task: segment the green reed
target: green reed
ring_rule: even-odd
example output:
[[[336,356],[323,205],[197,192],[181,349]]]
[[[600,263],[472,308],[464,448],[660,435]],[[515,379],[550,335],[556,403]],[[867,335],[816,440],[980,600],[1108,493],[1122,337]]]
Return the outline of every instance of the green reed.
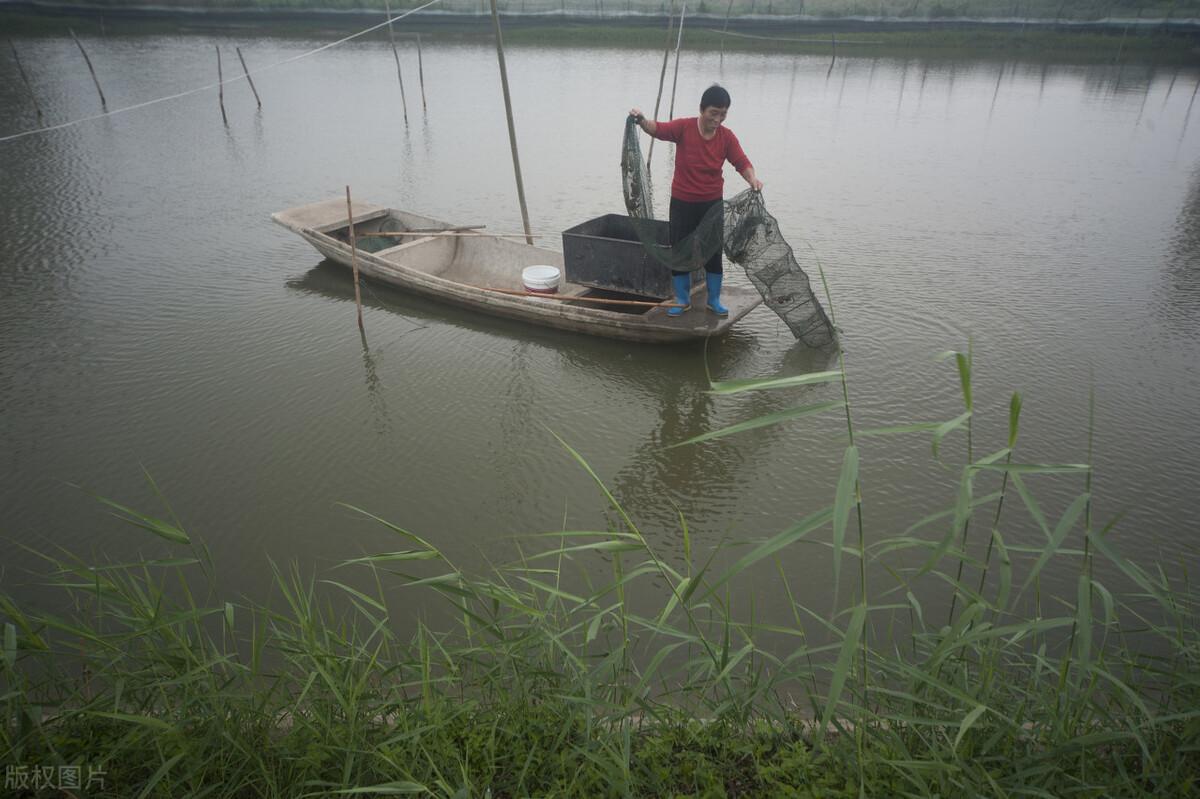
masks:
[[[795,795],[1182,796],[1200,792],[1200,655],[1195,593],[1186,572],[1134,563],[1119,552],[1110,525],[1092,526],[1091,438],[1085,463],[1028,463],[1015,456],[1023,404],[1013,394],[1004,446],[988,452],[971,420],[988,409],[973,392],[971,350],[944,356],[956,365],[965,412],[953,418],[857,430],[844,369],[770,379],[711,382],[714,399],[747,392],[834,392],[838,395],[705,433],[680,447],[834,411],[845,415],[847,442],[832,502],[768,537],[697,553],[682,515],[683,553],[663,551],[565,438],[563,457],[594,483],[614,515],[609,530],[557,530],[520,541],[514,561],[477,576],[457,567],[433,541],[356,508],[395,536],[396,548],[351,559],[319,578],[290,563],[272,566],[273,598],[260,604],[223,598],[215,587],[217,566],[165,503],[164,519],[100,497],[108,510],[165,542],[170,556],[131,564],[89,564],[65,554],[43,555],[62,611],[32,608],[1,595],[0,761],[15,782],[22,768],[72,766],[104,770],[104,784],[84,793],[114,796],[317,796],[344,795],[526,796]],[[872,496],[859,467],[861,441],[893,435],[929,435],[932,467],[959,475],[953,496],[899,533],[861,510]],[[829,545],[835,590],[846,558],[858,559],[858,585],[849,603],[832,611],[805,607],[792,594],[786,558],[803,541]],[[761,619],[738,598],[773,566],[791,619]],[[1078,482],[1078,491],[1057,519],[1045,512],[1035,490],[1047,474]],[[411,612],[414,591],[432,592],[446,601],[444,621],[431,622]],[[1057,597],[1042,582],[1049,573],[1077,575],[1073,592]],[[634,588],[662,600],[650,613],[629,601]],[[944,624],[926,609],[932,601],[951,610]],[[608,576],[596,578],[592,566],[608,562]],[[1029,529],[1041,544],[1018,544]],[[858,536],[845,536],[853,511]],[[971,543],[972,525],[988,539]]]

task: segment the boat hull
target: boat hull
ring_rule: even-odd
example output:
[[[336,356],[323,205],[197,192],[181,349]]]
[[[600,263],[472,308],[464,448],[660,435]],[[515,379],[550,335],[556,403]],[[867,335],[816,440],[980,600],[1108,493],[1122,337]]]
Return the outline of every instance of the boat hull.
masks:
[[[584,301],[591,292],[587,287],[564,283],[558,296],[581,297],[579,301],[564,301],[535,296],[515,296],[490,289],[521,290],[521,268],[540,263],[563,268],[561,253],[480,232],[463,236],[414,232],[396,240],[400,243],[374,252],[356,247],[353,258],[363,276],[442,302],[488,314],[575,333],[648,343],[682,342],[726,333],[735,322],[762,302],[755,289],[729,285],[722,291],[722,301],[731,313],[721,318],[706,309],[703,288],[693,294],[691,310],[677,317],[668,316],[666,307],[654,306],[643,312],[632,313]],[[323,256],[346,267],[352,267],[352,254],[346,231],[346,206],[343,198],[299,207],[273,214],[273,220],[298,234]],[[414,230],[450,229],[454,226],[398,210],[360,204],[355,207],[356,241],[379,240],[371,232],[388,229]]]

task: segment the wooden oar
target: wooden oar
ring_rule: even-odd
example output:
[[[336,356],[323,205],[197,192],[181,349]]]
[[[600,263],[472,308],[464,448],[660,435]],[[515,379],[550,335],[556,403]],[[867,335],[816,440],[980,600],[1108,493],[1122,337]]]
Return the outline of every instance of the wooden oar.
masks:
[[[526,233],[499,233],[473,232],[466,230],[461,232],[453,231],[419,232],[420,231],[394,231],[360,232],[359,237],[375,236],[380,237],[481,237],[510,238],[526,238]],[[561,234],[528,234],[534,237],[553,237]]]
[[[690,307],[674,303],[625,300],[569,295],[548,294],[483,286],[472,285],[469,287],[495,293],[552,300],[630,306],[671,308],[682,307]]]

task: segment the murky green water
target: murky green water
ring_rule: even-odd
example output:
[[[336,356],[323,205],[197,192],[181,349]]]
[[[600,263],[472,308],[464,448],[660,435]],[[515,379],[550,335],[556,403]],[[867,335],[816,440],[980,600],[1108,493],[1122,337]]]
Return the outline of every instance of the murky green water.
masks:
[[[521,229],[493,49],[425,39],[426,112],[420,107],[415,50],[404,50],[410,124],[403,125],[393,57],[384,42],[353,43],[258,75],[261,112],[244,84],[227,87],[228,128],[222,124],[215,91],[0,145],[0,528],[4,591],[26,591],[20,569],[33,563],[16,542],[121,558],[160,551],[159,543],[109,517],[79,486],[158,513],[141,469],[149,470],[193,535],[208,543],[229,586],[257,594],[269,557],[318,569],[397,542],[335,503],[357,504],[430,539],[470,568],[510,556],[512,535],[606,525],[604,498],[547,430],[556,431],[589,461],[663,551],[681,550],[677,507],[687,516],[696,550],[776,532],[831,501],[844,445],[844,420],[828,416],[678,450],[663,447],[709,429],[833,394],[833,388],[721,399],[707,395],[703,349],[606,342],[478,316],[374,285],[365,289],[368,350],[357,336],[350,278],[267,218],[272,211],[341,194],[349,183],[356,198],[502,231]],[[954,369],[933,356],[974,342],[978,453],[1001,447],[1010,390],[1026,397],[1021,460],[1085,461],[1089,383],[1096,385],[1097,520],[1127,512],[1114,534],[1130,552],[1175,563],[1193,558],[1200,472],[1200,183],[1195,71],[840,57],[831,73],[827,58],[685,53],[680,66],[678,115],[715,79],[734,96],[729,120],[765,182],[767,204],[798,251],[818,253],[834,296],[859,427],[953,418],[961,409]],[[619,148],[625,110],[653,107],[661,53],[513,46],[507,54],[533,229],[551,233],[620,209]],[[228,55],[239,45],[253,69],[298,55],[333,38],[112,37],[85,39],[112,109],[199,86],[215,78],[214,43]],[[957,467],[930,467],[928,435],[861,440],[868,530],[892,534],[953,502]],[[761,308],[707,354],[716,379],[796,373],[829,367],[827,357],[798,346],[771,312]],[[99,112],[93,85],[69,37],[16,40],[49,124]],[[831,583],[829,550],[818,543],[789,550],[784,560],[799,600],[827,608]],[[10,58],[0,60],[0,136],[39,125]],[[1052,519],[1082,487],[1076,478],[1041,478],[1036,487]],[[1007,531],[1019,543],[1041,536],[1014,503]],[[668,152],[657,147],[659,197],[667,197]],[[962,462],[962,435],[946,441],[947,462]],[[764,578],[762,601],[778,593]]]

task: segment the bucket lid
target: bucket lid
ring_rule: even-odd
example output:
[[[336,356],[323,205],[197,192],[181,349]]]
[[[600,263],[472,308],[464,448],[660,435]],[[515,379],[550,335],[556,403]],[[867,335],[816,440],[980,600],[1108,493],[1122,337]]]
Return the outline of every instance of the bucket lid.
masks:
[[[527,281],[531,280],[541,282],[545,281],[558,282],[560,275],[560,271],[557,267],[546,265],[534,265],[525,268],[522,273],[522,278]]]

